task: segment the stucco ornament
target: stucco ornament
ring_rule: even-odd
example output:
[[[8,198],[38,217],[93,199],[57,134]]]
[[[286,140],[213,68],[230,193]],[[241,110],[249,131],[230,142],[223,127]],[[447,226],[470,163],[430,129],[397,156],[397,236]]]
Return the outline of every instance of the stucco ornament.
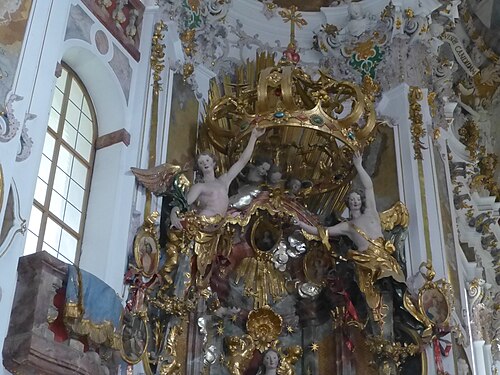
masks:
[[[0,25],[5,23],[9,23],[11,20],[11,15],[17,11],[21,5],[22,1],[20,0],[5,0],[0,3]]]
[[[13,106],[14,102],[20,101],[24,98],[15,94],[11,94],[5,105],[5,110],[0,112],[0,142],[7,142],[15,137],[20,127],[20,122],[15,116]]]

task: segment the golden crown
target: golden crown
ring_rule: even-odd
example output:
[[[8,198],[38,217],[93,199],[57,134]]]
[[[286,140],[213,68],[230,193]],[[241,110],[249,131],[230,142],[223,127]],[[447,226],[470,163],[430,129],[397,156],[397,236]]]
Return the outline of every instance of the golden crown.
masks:
[[[283,58],[276,64],[273,55],[263,53],[258,55],[255,62],[250,62],[236,71],[234,76],[223,77],[222,84],[212,83],[205,124],[202,128],[201,147],[207,147],[218,153],[224,170],[234,162],[245,145],[252,128],[256,126],[268,129],[265,136],[259,143],[254,154],[264,156],[280,167],[287,176],[312,183],[312,195],[328,195],[329,206],[340,209],[341,193],[353,178],[352,153],[370,142],[377,124],[373,101],[376,85],[366,76],[362,86],[346,81],[338,81],[320,71],[316,80],[289,59]],[[323,208],[326,202],[314,205]]]

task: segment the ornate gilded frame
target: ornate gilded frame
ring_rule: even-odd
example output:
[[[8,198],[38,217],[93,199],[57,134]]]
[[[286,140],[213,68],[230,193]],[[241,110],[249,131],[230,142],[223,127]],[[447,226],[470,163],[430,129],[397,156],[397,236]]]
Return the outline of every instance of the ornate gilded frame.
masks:
[[[253,225],[251,230],[250,237],[251,244],[254,250],[259,251],[265,253],[272,253],[278,246],[283,235],[283,230],[272,223],[268,219],[265,214],[259,216]],[[275,239],[273,245],[268,249],[264,249],[260,248],[259,240],[261,239],[258,232],[260,231],[263,226],[264,230],[263,234],[269,232],[272,237],[271,238]]]
[[[142,229],[136,236],[134,243],[134,255],[135,261],[142,274],[147,277],[151,277],[157,271],[159,263],[160,251],[159,243],[157,237],[148,232]],[[148,269],[144,268],[144,260],[145,254],[152,254],[151,265]]]
[[[144,356],[147,351],[149,341],[150,333],[148,327],[147,320],[142,315],[138,314],[133,314],[129,312],[124,312],[122,319],[122,326],[120,338],[120,350],[122,358],[129,364],[134,365],[138,363],[142,360]],[[133,331],[134,327],[132,322],[131,333],[131,335],[123,333],[131,325],[124,323],[125,318],[125,314],[129,314],[133,323],[134,322],[139,320],[141,326],[140,328],[143,333],[143,341],[144,347],[132,357],[131,352],[126,352],[125,348],[124,341],[126,337],[130,337],[130,340],[137,339],[138,331]]]

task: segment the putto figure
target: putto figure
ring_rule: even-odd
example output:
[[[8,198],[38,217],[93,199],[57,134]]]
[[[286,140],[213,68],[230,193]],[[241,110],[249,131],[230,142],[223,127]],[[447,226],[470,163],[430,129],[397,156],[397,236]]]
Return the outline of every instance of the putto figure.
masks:
[[[224,218],[228,208],[229,199],[228,195],[229,191],[229,186],[249,161],[252,155],[257,139],[265,133],[265,129],[253,128],[248,144],[238,160],[232,166],[227,172],[219,177],[215,176],[216,161],[213,155],[205,152],[198,155],[196,162],[197,169],[202,175],[200,181],[192,186],[187,195],[187,205],[194,206],[198,214],[207,217],[213,217],[219,215]],[[180,211],[178,207],[174,207],[171,212],[170,218],[172,227],[183,229],[178,215]]]
[[[330,236],[339,236],[344,235],[350,237],[357,250],[350,249],[347,254],[347,258],[354,262],[360,290],[364,293],[367,303],[374,315],[375,320],[380,320],[381,294],[374,282],[384,278],[389,277],[400,283],[405,283],[405,277],[399,264],[392,254],[396,248],[391,242],[384,240],[379,213],[377,212],[372,181],[362,165],[362,156],[360,152],[354,152],[353,163],[358,173],[363,189],[352,191],[348,196],[346,201],[350,214],[350,219],[325,229],[317,228],[299,221],[299,225],[302,229],[311,234],[322,236],[322,232]]]

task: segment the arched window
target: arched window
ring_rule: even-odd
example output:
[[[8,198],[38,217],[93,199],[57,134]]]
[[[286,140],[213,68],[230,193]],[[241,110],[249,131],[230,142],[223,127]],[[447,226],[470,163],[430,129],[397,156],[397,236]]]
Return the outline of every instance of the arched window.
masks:
[[[36,186],[32,210],[30,217],[24,254],[45,250],[63,261],[78,264],[84,228],[95,150],[95,142],[97,131],[95,115],[91,100],[81,81],[69,67],[63,65],[61,75],[57,80],[51,107],[49,121]]]

